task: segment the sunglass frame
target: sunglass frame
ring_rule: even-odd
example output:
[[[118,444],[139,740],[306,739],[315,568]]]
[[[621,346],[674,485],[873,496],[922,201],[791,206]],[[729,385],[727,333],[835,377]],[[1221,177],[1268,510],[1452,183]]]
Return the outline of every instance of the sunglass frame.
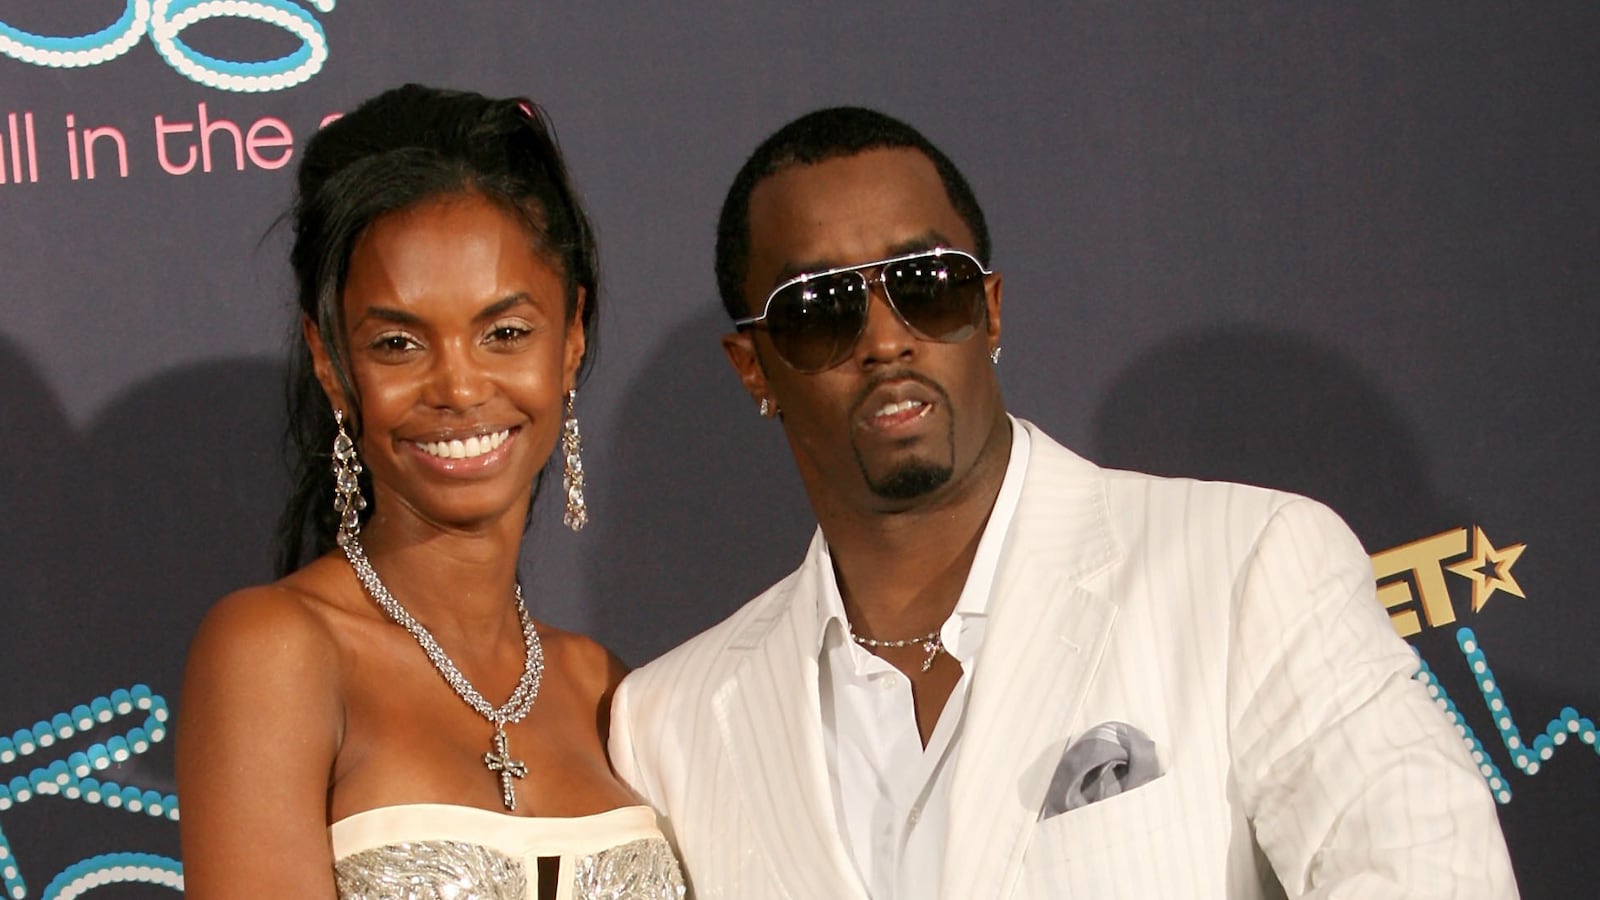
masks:
[[[859,273],[869,295],[874,284],[882,286],[885,298],[899,320],[916,333],[934,341],[947,342],[943,339],[927,335],[910,322],[895,300],[894,294],[884,279],[884,272],[894,265],[919,259],[955,256],[965,259],[978,269],[981,279],[993,275],[994,271],[988,268],[972,253],[954,248],[937,247],[911,252],[884,259],[804,273],[786,280],[778,285],[768,294],[760,315],[736,319],[733,324],[736,330],[764,326],[774,302],[782,292],[809,282],[847,273]],[[792,362],[780,349],[779,355],[785,363],[798,371],[807,372],[823,371],[841,362],[844,356],[814,368],[801,367]],[[875,277],[868,277],[862,273],[875,269],[879,272]],[[866,320],[863,316],[860,328],[864,329]],[[855,340],[859,340],[861,332],[858,328]]]

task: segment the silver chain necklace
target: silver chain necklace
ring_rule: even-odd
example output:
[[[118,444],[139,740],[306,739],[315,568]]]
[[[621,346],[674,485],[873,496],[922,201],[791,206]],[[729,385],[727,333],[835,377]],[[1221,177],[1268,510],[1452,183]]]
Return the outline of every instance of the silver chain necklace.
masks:
[[[491,750],[483,755],[484,766],[500,781],[503,803],[508,811],[516,810],[516,797],[512,779],[526,778],[527,768],[524,761],[510,757],[507,746],[506,724],[520,722],[530,710],[539,692],[544,665],[542,646],[534,623],[524,605],[520,584],[515,588],[515,603],[526,649],[524,667],[515,690],[504,704],[497,708],[491,705],[460,671],[429,631],[392,596],[370,563],[356,535],[350,535],[339,543],[365,590],[393,621],[409,632],[450,687],[473,709],[488,720],[495,728]]]
[[[894,640],[881,640],[863,637],[855,633],[852,626],[846,625],[852,640],[858,644],[869,649],[886,648],[900,648],[919,646],[927,654],[921,666],[921,672],[928,672],[940,652],[947,652],[942,642],[941,629],[936,629],[923,636]]]

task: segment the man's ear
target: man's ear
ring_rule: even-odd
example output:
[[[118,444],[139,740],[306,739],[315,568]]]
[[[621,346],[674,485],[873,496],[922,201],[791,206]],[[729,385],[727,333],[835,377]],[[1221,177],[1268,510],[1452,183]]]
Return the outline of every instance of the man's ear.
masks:
[[[316,323],[308,316],[302,316],[302,338],[306,343],[312,359],[314,374],[333,408],[337,410],[348,410],[349,406],[345,399],[344,391],[334,370],[333,364]]]
[[[991,353],[1001,345],[1002,276],[998,272],[985,277],[986,316],[988,331],[988,348]]]
[[[748,331],[738,331],[722,335],[721,342],[729,361],[747,392],[758,403],[769,401],[775,405],[776,401],[772,396],[754,341],[754,335]]]
[[[583,327],[583,314],[586,302],[586,290],[580,286],[577,290],[576,303],[567,324],[564,345],[563,379],[564,390],[569,391],[576,387],[576,378],[586,350],[586,334]]]

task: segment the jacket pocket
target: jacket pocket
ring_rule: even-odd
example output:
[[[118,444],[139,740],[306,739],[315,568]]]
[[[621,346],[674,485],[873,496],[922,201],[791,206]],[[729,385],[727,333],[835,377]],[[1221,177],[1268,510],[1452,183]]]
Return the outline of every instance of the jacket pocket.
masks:
[[[1168,851],[1164,834],[1182,810],[1176,781],[1169,772],[1133,790],[1045,819],[1036,825],[1025,854],[1019,885],[1018,897],[1092,896],[1098,898],[1143,898],[1155,896],[1150,887],[1171,882],[1173,865],[1182,866]]]

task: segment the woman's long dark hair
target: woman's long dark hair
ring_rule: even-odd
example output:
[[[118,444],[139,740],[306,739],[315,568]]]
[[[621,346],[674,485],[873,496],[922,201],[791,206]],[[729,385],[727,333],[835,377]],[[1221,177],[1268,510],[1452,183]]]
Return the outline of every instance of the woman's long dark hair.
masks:
[[[349,406],[346,420],[360,433],[360,400],[346,364],[342,299],[351,254],[359,237],[379,217],[442,196],[472,192],[501,205],[523,219],[538,250],[559,266],[565,279],[567,316],[573,316],[580,288],[585,297],[580,319],[586,336],[585,368],[595,347],[594,322],[599,303],[597,253],[592,228],[572,184],[547,118],[539,107],[524,99],[492,99],[477,94],[406,85],[374,97],[318,132],[308,144],[299,166],[291,254],[300,311],[315,324]],[[289,364],[289,411],[286,447],[294,473],[294,485],[276,535],[276,569],[281,576],[334,547],[337,519],[332,507],[331,447],[336,430],[332,408],[315,375],[308,345],[293,338]],[[364,472],[362,488],[370,506],[373,492]]]

